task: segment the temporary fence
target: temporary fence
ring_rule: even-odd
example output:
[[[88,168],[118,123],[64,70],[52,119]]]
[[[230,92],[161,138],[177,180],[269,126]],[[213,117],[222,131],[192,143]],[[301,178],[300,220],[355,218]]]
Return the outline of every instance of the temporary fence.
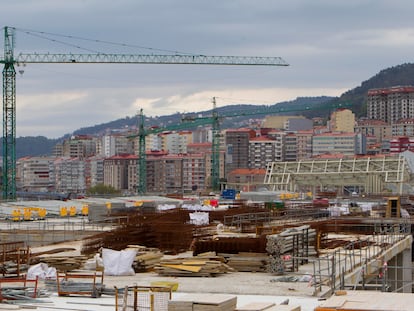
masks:
[[[168,286],[131,286],[121,289],[115,288],[115,295],[116,299],[115,306],[116,306],[115,311],[168,311],[168,301],[171,300],[172,294],[172,288]]]

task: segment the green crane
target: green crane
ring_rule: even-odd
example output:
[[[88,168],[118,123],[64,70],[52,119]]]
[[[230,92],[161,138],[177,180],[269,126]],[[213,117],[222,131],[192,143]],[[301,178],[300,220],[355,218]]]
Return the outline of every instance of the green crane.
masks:
[[[16,74],[14,65],[31,63],[36,64],[43,64],[47,63],[56,64],[60,63],[71,64],[170,64],[213,65],[278,66],[289,66],[281,57],[232,56],[181,55],[179,54],[165,55],[147,54],[108,54],[104,53],[88,54],[76,54],[70,53],[66,54],[36,53],[21,53],[14,57],[14,50],[15,28],[11,27],[4,27],[4,55],[0,62],[4,64],[3,75],[3,184],[3,200],[12,200],[16,199]]]

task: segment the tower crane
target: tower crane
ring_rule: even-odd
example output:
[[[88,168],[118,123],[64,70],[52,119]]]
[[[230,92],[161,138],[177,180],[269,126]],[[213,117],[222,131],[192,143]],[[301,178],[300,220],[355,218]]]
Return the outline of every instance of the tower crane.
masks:
[[[3,75],[3,183],[3,199],[12,200],[16,199],[16,76],[15,65],[32,63],[37,64],[43,64],[47,63],[56,64],[62,63],[69,64],[90,64],[94,63],[101,64],[181,64],[204,65],[227,65],[270,66],[289,66],[281,57],[232,56],[181,55],[177,54],[172,55],[114,54],[99,53],[91,54],[74,54],[70,53],[66,54],[34,53],[21,53],[15,56],[14,51],[15,28],[6,26],[4,29],[4,55],[0,62],[4,64]]]

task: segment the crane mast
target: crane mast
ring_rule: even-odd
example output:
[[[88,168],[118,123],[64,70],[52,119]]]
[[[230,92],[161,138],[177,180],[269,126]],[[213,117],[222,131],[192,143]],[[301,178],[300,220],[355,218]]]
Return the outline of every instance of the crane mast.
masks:
[[[5,40],[4,45],[4,53],[3,86],[3,139],[2,143],[3,151],[3,174],[2,178],[3,190],[3,198],[16,199],[16,151],[15,149],[16,141],[16,72],[14,66],[15,61],[13,56],[14,52],[14,29],[6,27],[4,30],[4,36]]]
[[[142,194],[146,193],[146,140],[145,142],[146,132],[144,126],[144,120],[143,109],[141,109],[140,112],[140,119],[138,135],[139,139],[139,144],[138,148],[139,148],[138,154],[139,154],[137,171],[138,175],[137,177],[138,179],[137,189],[138,193]]]
[[[216,99],[217,98],[213,97],[212,125],[212,167],[211,174],[212,178],[211,183],[213,191],[219,190],[220,186],[220,175],[219,177],[220,169],[220,159],[219,161],[220,153],[220,138],[219,115],[216,106]]]
[[[4,29],[4,56],[0,63],[4,63],[3,76],[3,185],[3,200],[12,200],[16,199],[16,73],[14,67],[15,64],[37,63],[42,64],[46,63],[89,64],[111,64],[115,63],[120,64],[177,64],[200,65],[223,65],[266,66],[289,66],[281,57],[230,56],[181,55],[177,54],[172,55],[108,54],[104,53],[92,54],[78,54],[22,53],[14,58],[14,32],[15,28],[6,26]],[[138,174],[146,172],[144,168],[139,167],[145,164],[139,159],[138,166]],[[141,191],[145,190],[145,185],[138,181],[138,190]],[[145,139],[145,132],[143,128],[140,138],[140,142]],[[140,154],[145,156],[145,151],[140,150]],[[138,180],[142,180],[141,176]]]

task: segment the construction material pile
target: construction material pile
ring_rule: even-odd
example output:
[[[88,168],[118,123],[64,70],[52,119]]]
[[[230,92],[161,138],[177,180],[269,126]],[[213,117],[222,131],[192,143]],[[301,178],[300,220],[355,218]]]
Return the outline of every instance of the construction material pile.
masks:
[[[207,254],[208,255],[203,255],[191,257],[170,259],[163,259],[154,269],[159,275],[168,276],[195,276],[212,277],[230,272],[236,271],[225,263],[223,257]]]
[[[237,254],[217,254],[223,256],[226,260],[226,264],[232,268],[239,272],[266,272],[269,261],[269,255],[266,253],[241,252],[240,252]]]
[[[48,256],[38,257],[30,262],[33,264],[36,264],[41,262],[46,264],[50,267],[54,267],[57,271],[62,272],[66,272],[81,269],[87,260],[89,258],[85,256],[73,256],[73,255],[69,257],[67,256]]]
[[[297,272],[300,264],[306,263],[308,257],[316,254],[315,245],[316,231],[307,225],[298,227],[290,228],[285,230],[278,234],[267,235],[267,239],[266,250],[270,255],[267,272],[278,274],[282,274],[286,271]]]
[[[181,252],[189,250],[193,237],[195,225],[189,223],[189,211],[177,209],[158,212],[152,212],[138,213],[126,216],[126,221],[114,230],[108,232],[104,232],[91,237],[84,242],[82,249],[82,254],[88,255],[93,254],[98,252],[100,248],[107,248],[117,250],[121,250],[132,244],[144,245],[148,247],[161,249],[165,253],[170,253],[177,254]]]
[[[247,236],[233,236],[229,237],[225,236],[212,236],[201,239],[197,239],[193,244],[193,251],[195,255],[207,252],[212,251],[216,252],[218,254],[222,253],[227,254],[235,254],[243,252],[265,253],[267,241],[265,236],[245,237]]]
[[[159,264],[163,256],[163,254],[159,249],[155,248],[148,248],[144,246],[134,245],[129,245],[127,249],[135,249],[137,252],[135,259],[132,265],[132,267],[136,273],[152,271],[155,267],[155,266]]]

